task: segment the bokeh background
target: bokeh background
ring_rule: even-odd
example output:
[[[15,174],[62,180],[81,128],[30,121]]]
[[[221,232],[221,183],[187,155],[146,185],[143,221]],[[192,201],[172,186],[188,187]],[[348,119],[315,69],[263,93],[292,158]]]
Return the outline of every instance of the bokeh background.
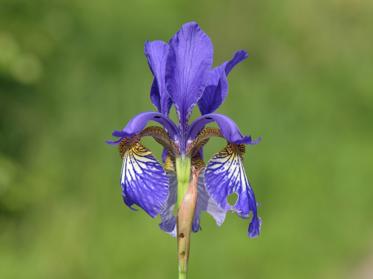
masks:
[[[152,78],[143,53],[143,41],[158,39],[168,40],[185,21],[196,20],[209,35],[215,44],[215,64],[230,58],[236,49],[247,49],[251,58],[238,66],[229,77],[230,91],[226,103],[218,110],[236,120],[243,131],[255,137],[262,135],[264,140],[258,145],[248,148],[245,162],[248,174],[260,204],[260,214],[263,220],[262,233],[258,239],[247,239],[246,232],[248,222],[230,214],[222,227],[217,227],[208,215],[202,217],[203,231],[193,235],[190,265],[190,278],[264,278],[373,278],[373,129],[373,2],[356,0],[214,1],[124,1],[112,0],[100,1],[0,0],[0,278],[155,278],[176,278],[176,241],[158,228],[159,220],[150,218],[141,211],[132,212],[123,205],[118,182],[121,162],[116,149],[103,143],[110,138],[111,130],[120,128],[136,113],[153,109],[148,97]],[[207,152],[211,154],[224,144],[213,140]]]

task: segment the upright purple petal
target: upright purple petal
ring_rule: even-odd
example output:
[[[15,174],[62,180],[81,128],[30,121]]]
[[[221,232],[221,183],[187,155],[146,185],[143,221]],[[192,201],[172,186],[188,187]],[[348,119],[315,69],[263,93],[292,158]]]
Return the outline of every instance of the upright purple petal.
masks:
[[[129,121],[127,125],[120,131],[117,130],[112,133],[113,136],[121,138],[134,136],[139,133],[145,128],[149,121],[154,121],[160,123],[167,131],[170,135],[170,137],[174,137],[177,133],[178,129],[176,125],[167,117],[160,113],[154,112],[144,112],[137,115]]]
[[[237,64],[247,58],[248,56],[246,52],[242,50],[235,52],[234,57],[230,60],[225,62],[211,71],[208,76],[208,85],[206,87],[202,96],[198,102],[198,104],[201,114],[206,114],[214,112],[224,101],[228,93],[228,84],[227,77],[229,73],[233,68]]]
[[[152,71],[154,78],[152,85],[150,94],[153,104],[157,107],[158,111],[166,115],[168,115],[171,105],[171,101],[169,96],[167,92],[165,81],[166,68],[166,64],[169,51],[169,45],[162,41],[153,41],[151,42],[146,42],[144,48],[144,52],[147,58],[150,69]]]
[[[166,69],[166,83],[168,92],[176,108],[182,127],[185,127],[193,107],[199,101],[207,82],[207,75],[213,61],[213,46],[208,36],[200,28],[196,22],[191,22],[183,25],[180,29],[169,42],[170,48]]]
[[[131,208],[134,203],[143,209],[153,218],[161,212],[166,203],[168,195],[168,178],[163,168],[152,155],[151,152],[139,143],[136,143],[125,152],[123,156],[123,165],[121,175],[122,196],[125,204]]]
[[[224,115],[220,114],[206,114],[196,119],[190,126],[188,134],[190,139],[194,139],[198,134],[207,124],[212,122],[216,122],[220,129],[222,134],[228,142],[238,144],[255,144],[259,141],[253,141],[251,137],[242,135],[238,127],[234,121],[228,117]]]
[[[230,60],[226,62],[225,71],[226,75],[228,75],[233,68],[239,63],[246,59],[248,56],[247,52],[243,50],[240,50],[235,53],[233,58]]]
[[[224,69],[224,67],[218,67],[214,69],[209,73],[209,84],[207,85],[201,98],[199,99],[198,104],[199,109],[202,115],[210,113],[216,110],[224,101],[227,95],[228,91],[228,84]]]
[[[261,222],[257,214],[257,205],[254,193],[247,178],[238,146],[230,144],[220,152],[213,156],[213,157],[209,162],[205,172],[205,180],[207,191],[214,200],[222,209],[234,211],[243,218],[248,218],[251,211],[252,214],[252,220],[250,224],[248,233],[251,238],[259,235]],[[234,205],[230,205],[227,201],[228,196],[234,193],[239,197]]]

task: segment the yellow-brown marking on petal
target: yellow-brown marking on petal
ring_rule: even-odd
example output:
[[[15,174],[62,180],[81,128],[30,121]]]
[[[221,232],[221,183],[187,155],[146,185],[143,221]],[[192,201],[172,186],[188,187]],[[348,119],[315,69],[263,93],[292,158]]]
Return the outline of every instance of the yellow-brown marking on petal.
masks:
[[[172,156],[178,153],[177,148],[174,142],[170,139],[168,134],[163,128],[155,126],[151,126],[146,128],[139,134],[132,137],[124,138],[119,144],[119,152],[122,159],[124,155],[129,149],[134,148],[134,150],[140,150],[142,145],[139,143],[142,137],[149,136],[153,137],[156,141],[164,147],[171,152]]]
[[[192,162],[191,160],[192,165],[195,169],[199,171],[200,170],[205,167],[205,163],[199,154],[198,152],[196,155],[192,157]]]
[[[135,137],[125,138],[120,142],[118,146],[119,150],[119,155],[120,153],[121,158],[123,158],[125,154],[128,150],[132,149],[135,144],[139,142],[140,138],[137,136],[133,136]]]
[[[235,154],[239,155],[241,158],[244,154],[246,149],[244,144],[238,144],[228,143],[225,148],[218,153],[219,156],[222,157],[231,156],[229,155]]]
[[[168,154],[166,157],[166,159],[164,165],[164,169],[167,171],[171,172],[175,172],[175,161],[173,157],[172,157]]]
[[[157,142],[169,150],[174,156],[178,154],[178,150],[175,144],[170,138],[168,134],[163,128],[156,126],[151,126],[146,128],[139,134],[140,137],[149,136],[153,137]]]
[[[201,148],[208,142],[210,137],[223,137],[219,128],[205,127],[198,135],[191,145],[188,147],[187,152],[189,154],[191,154],[191,156],[194,156],[199,150]]]

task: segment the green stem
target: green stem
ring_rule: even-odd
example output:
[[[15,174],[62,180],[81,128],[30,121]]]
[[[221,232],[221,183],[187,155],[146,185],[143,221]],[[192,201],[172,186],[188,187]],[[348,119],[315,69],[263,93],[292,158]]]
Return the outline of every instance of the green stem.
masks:
[[[190,180],[191,168],[191,161],[189,157],[178,157],[180,158],[176,158],[176,167],[177,181],[178,185],[177,186],[178,190],[177,199],[177,208],[180,208],[182,202],[185,194],[188,188]]]
[[[177,232],[178,254],[178,259],[179,279],[187,279],[187,268],[189,255],[190,237],[192,222],[194,214],[197,194],[197,185],[195,177],[191,180],[191,158],[182,156],[182,157],[176,158],[176,170],[178,186],[177,205],[178,210],[177,223]]]
[[[178,279],[186,279],[187,277],[187,273],[185,272],[179,271],[179,274]]]

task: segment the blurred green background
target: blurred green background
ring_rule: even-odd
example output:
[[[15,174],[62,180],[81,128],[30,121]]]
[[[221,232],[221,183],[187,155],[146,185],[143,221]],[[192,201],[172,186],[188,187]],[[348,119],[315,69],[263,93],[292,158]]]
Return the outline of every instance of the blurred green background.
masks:
[[[143,211],[132,212],[123,205],[118,182],[121,162],[116,149],[103,143],[110,138],[111,130],[120,128],[136,113],[153,109],[148,97],[152,78],[143,53],[143,41],[158,39],[168,40],[185,21],[196,20],[209,35],[215,46],[215,64],[230,58],[236,49],[246,49],[251,57],[234,70],[230,77],[230,91],[226,103],[218,110],[237,121],[243,132],[264,138],[259,145],[248,148],[245,162],[248,175],[261,205],[259,209],[263,222],[261,237],[251,240],[246,237],[247,222],[230,213],[223,227],[218,228],[207,214],[202,219],[203,231],[193,235],[190,265],[190,278],[373,278],[373,128],[373,2],[356,0],[254,1],[100,1],[0,0],[0,278],[176,278],[176,241],[158,228],[159,219],[150,219]],[[222,143],[214,140],[207,152],[212,155]]]

